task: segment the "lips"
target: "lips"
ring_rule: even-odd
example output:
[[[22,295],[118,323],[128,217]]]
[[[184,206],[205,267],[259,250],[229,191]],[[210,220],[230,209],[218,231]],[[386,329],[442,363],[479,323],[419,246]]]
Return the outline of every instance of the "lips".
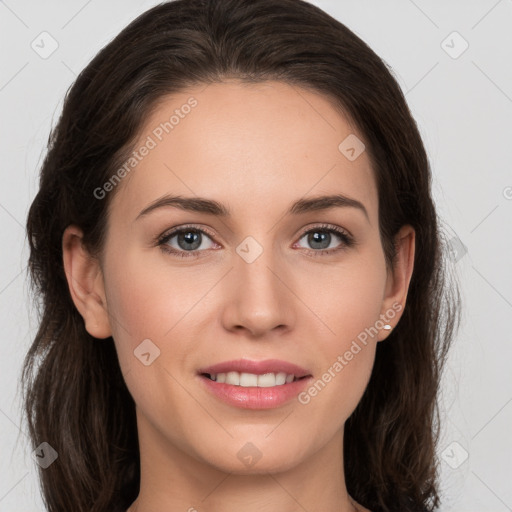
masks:
[[[288,375],[293,375],[297,379],[311,375],[309,371],[295,364],[280,360],[272,359],[260,361],[256,361],[245,359],[222,362],[208,367],[198,369],[198,374],[209,375],[226,374],[230,372],[247,373],[257,375],[261,375],[271,373],[284,373]]]
[[[271,409],[279,407],[293,400],[309,383],[312,379],[312,375],[305,369],[297,365],[285,361],[275,360],[254,361],[245,359],[228,361],[199,369],[198,374],[202,386],[211,394],[222,401],[234,407],[250,409]]]

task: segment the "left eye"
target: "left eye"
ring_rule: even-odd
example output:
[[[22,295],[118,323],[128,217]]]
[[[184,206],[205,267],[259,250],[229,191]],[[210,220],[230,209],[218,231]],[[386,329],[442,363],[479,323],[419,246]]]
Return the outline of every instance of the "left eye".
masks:
[[[303,234],[300,240],[307,237],[307,243],[311,245],[313,249],[327,250],[333,248],[330,244],[333,240],[332,233],[336,237],[342,241],[342,244],[349,245],[350,241],[347,235],[341,232],[336,229],[330,228],[315,228],[308,231]]]
[[[195,228],[181,228],[166,235],[158,241],[160,246],[161,244],[163,250],[171,253],[178,254],[185,257],[189,255],[182,253],[187,252],[195,251],[201,248],[202,242],[202,236],[210,237],[205,231]],[[177,249],[169,245],[171,241],[175,237],[179,247]],[[206,249],[203,246],[202,249]],[[206,247],[207,249],[212,247]]]

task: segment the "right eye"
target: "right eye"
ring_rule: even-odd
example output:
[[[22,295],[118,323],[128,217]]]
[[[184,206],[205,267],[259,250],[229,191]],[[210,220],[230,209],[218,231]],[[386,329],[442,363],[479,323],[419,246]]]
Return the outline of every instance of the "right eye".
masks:
[[[200,252],[213,247],[204,247],[200,250],[205,237],[211,240],[211,235],[204,230],[196,227],[188,227],[186,226],[173,229],[159,238],[158,244],[164,252],[181,257],[197,257],[199,252]],[[175,243],[179,246],[177,247],[169,244],[175,239]]]

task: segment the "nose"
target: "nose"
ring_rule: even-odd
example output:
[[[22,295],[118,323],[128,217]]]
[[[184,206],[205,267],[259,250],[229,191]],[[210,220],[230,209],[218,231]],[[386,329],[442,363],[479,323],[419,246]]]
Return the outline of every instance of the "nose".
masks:
[[[293,293],[293,279],[292,274],[283,262],[277,257],[272,249],[264,250],[255,260],[251,262],[236,254],[234,260],[234,267],[225,279],[225,299],[222,320],[225,329],[233,332],[238,331],[246,331],[254,338],[260,338],[274,331],[286,332],[292,328],[295,321],[297,300]]]

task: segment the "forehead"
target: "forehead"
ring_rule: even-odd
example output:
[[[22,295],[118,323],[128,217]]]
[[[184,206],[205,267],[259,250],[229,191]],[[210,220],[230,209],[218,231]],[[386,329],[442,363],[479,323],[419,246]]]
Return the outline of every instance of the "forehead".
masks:
[[[335,108],[328,98],[322,94],[280,82],[267,82],[252,84],[232,81],[199,86],[162,98],[144,124],[134,148],[137,153],[136,162],[118,186],[111,208],[111,216],[131,221],[150,202],[167,193],[211,198],[228,205],[230,210],[240,216],[253,215],[255,211],[279,211],[299,198],[320,194],[343,193],[365,203],[372,223],[377,213],[377,193],[369,158],[363,147],[363,137],[352,123]],[[353,158],[354,152],[346,153],[347,147],[355,149],[357,158]]]

